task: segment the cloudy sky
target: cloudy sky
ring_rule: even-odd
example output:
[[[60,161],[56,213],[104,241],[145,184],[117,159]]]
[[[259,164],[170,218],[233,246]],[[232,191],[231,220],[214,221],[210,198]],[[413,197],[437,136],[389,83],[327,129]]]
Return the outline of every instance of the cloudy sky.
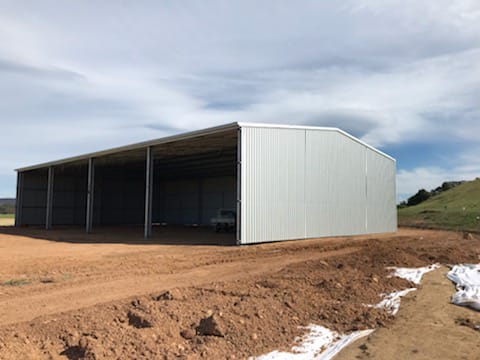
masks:
[[[47,1],[0,0],[0,197],[15,196],[15,168],[36,163],[229,122],[238,121],[317,125],[340,127],[397,158],[399,200],[413,193],[420,187],[433,188],[445,180],[472,179],[480,175],[480,3],[476,0],[377,0],[328,2],[324,1],[172,1]]]

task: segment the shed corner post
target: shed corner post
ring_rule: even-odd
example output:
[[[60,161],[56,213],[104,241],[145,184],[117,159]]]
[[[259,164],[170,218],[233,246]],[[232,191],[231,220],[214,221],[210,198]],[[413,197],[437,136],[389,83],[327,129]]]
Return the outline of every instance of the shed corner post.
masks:
[[[47,189],[46,214],[45,227],[49,231],[52,227],[53,205],[54,180],[54,168],[55,167],[52,166],[48,167]]]
[[[94,194],[94,189],[95,169],[95,165],[94,158],[89,158],[88,161],[87,189],[86,215],[86,232],[91,234],[93,227],[93,216]]]
[[[24,177],[24,173],[18,170],[17,175],[17,180],[16,197],[15,218],[15,227],[20,227],[22,224],[22,215],[23,201]]]
[[[146,155],[145,192],[145,213],[144,234],[144,238],[150,238],[152,234],[152,216],[153,182],[153,171],[154,173],[152,147],[148,146],[146,151]]]
[[[242,219],[241,215],[242,207],[242,164],[242,132],[240,126],[237,131],[238,131],[237,142],[237,180],[236,178],[237,186],[237,191],[236,214],[236,245],[242,245],[241,236],[241,231]]]

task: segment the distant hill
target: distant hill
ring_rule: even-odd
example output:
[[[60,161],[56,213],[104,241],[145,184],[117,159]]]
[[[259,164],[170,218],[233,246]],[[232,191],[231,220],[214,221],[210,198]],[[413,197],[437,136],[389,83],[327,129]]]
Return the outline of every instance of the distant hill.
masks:
[[[427,200],[417,205],[399,209],[398,213],[399,225],[410,226],[417,226],[480,232],[480,178],[475,180],[466,182],[431,197]]]
[[[0,198],[0,214],[11,214],[15,213],[15,206],[16,200],[11,198]]]

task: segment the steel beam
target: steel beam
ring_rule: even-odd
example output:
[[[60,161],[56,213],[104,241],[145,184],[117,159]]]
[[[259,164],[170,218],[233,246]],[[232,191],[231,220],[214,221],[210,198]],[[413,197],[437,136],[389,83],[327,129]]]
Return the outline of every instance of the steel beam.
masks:
[[[54,180],[54,167],[50,166],[48,169],[47,191],[46,213],[46,217],[45,228],[48,230],[52,228],[53,206],[53,202]]]
[[[91,234],[93,227],[93,217],[94,195],[94,190],[95,168],[94,158],[89,158],[88,163],[87,191],[86,216],[86,232]]]
[[[17,188],[16,198],[15,219],[15,226],[19,228],[22,224],[22,218],[23,196],[23,190],[24,186],[23,185],[24,173],[19,171],[17,174]]]
[[[153,171],[154,173],[153,161],[152,146],[148,146],[146,153],[146,163],[145,200],[145,216],[144,233],[144,237],[147,238],[151,237],[152,229],[152,215],[153,181]]]

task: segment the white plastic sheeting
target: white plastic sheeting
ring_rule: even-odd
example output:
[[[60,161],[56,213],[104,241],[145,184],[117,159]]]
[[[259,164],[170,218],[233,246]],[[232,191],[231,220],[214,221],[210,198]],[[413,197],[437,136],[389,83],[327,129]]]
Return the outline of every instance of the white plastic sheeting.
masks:
[[[480,264],[464,264],[462,265],[456,265],[447,273],[447,277],[456,284],[457,292],[452,297],[452,303],[463,306],[470,307],[480,312]]]
[[[399,309],[401,301],[401,298],[411,292],[416,290],[416,288],[409,288],[404,290],[400,291],[393,292],[384,296],[384,298],[381,302],[374,306],[374,307],[379,308],[384,308],[388,311],[393,315],[396,315]]]
[[[274,351],[256,358],[250,358],[257,360],[327,360],[331,359],[341,351],[345,347],[359,339],[372,333],[376,329],[371,329],[353,332],[349,334],[340,334],[322,326],[316,325],[311,325],[306,328],[311,331],[300,339],[295,340],[301,344],[293,347],[291,352],[284,352]],[[400,291],[398,291],[385,295],[383,300],[379,303],[375,305],[366,305],[378,308],[384,308],[395,316],[399,309],[401,298],[410,292],[416,290],[416,288],[410,288]]]
[[[393,276],[405,279],[410,281],[416,284],[419,285],[424,274],[434,270],[440,267],[438,264],[433,264],[425,267],[415,268],[409,268],[391,267],[388,269],[392,269],[395,271],[391,274]]]
[[[298,340],[301,341],[300,345],[293,347],[291,352],[284,352],[274,351],[265,355],[255,358],[257,360],[330,360],[335,356],[345,347],[363,337],[367,336],[373,332],[373,329],[358,331],[351,333],[347,335],[338,333],[330,330],[322,326],[316,325],[311,325],[306,328],[310,331],[307,335]]]

